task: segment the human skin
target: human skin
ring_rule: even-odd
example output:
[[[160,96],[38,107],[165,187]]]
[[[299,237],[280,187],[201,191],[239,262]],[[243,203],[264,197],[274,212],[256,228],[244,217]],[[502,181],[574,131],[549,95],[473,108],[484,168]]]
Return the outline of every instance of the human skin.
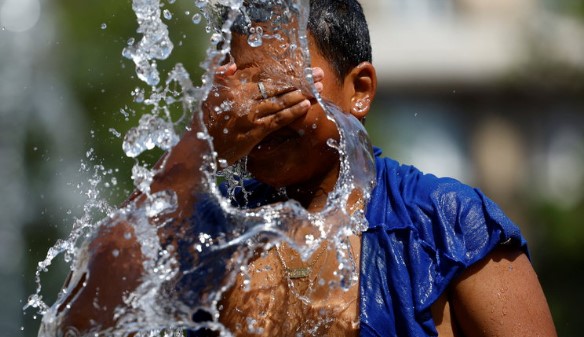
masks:
[[[117,321],[114,317],[114,310],[118,307],[124,307],[123,298],[136,289],[144,273],[143,264],[144,258],[131,221],[137,220],[131,216],[121,217],[115,214],[103,222],[97,231],[79,250],[76,263],[64,286],[67,294],[52,306],[56,309],[54,322],[45,322],[45,316],[40,330],[47,329],[59,336],[64,335],[68,332],[74,335],[84,335],[91,332],[106,331],[117,326]],[[192,214],[192,206],[197,200],[195,191],[202,185],[203,177],[199,168],[204,162],[202,154],[209,152],[208,143],[196,137],[196,129],[191,129],[164,159],[150,187],[152,193],[170,189],[176,192],[178,204],[176,211],[149,219],[153,226],[162,223],[167,219],[175,219],[172,227],[160,227],[159,236],[163,241],[170,234],[179,230],[174,224],[179,225]],[[146,198],[142,193],[134,193],[126,203],[134,203],[139,212]]]
[[[225,295],[220,303],[221,310],[220,321],[237,336],[251,336],[255,331],[246,329],[248,318],[253,317],[256,328],[261,328],[264,336],[290,336],[299,333],[311,333],[315,335],[354,336],[358,334],[358,284],[354,284],[347,292],[338,286],[329,287],[329,282],[337,280],[336,274],[338,265],[334,251],[327,250],[320,256],[315,252],[305,264],[317,263],[308,279],[294,281],[292,288],[283,274],[283,266],[275,250],[271,249],[265,254],[256,256],[251,262],[249,268],[250,282],[247,288],[242,287],[244,279],[240,274],[235,284]],[[324,110],[315,100],[309,97],[311,107],[286,126],[270,133],[250,149],[248,156],[248,168],[255,178],[274,187],[284,187],[288,197],[300,202],[308,211],[319,211],[324,205],[336,182],[339,172],[338,154],[327,145],[327,139],[338,139],[339,135],[335,124],[328,119]],[[375,70],[370,63],[365,62],[357,66],[342,79],[335,76],[331,66],[320,54],[309,38],[311,65],[323,73],[317,77],[322,86],[319,90],[322,98],[337,105],[346,113],[360,119],[365,116],[374,97],[376,88]],[[267,61],[262,49],[253,49],[248,46],[243,36],[234,35],[230,51],[236,63],[229,76],[239,77],[238,72],[261,72]],[[215,131],[211,125],[209,133],[227,143],[236,144],[239,137],[237,128],[223,134],[218,126]],[[281,245],[280,250],[287,267],[303,267],[293,249]],[[351,236],[349,240],[357,266],[359,262],[359,236]],[[297,290],[310,299],[310,304],[300,301]],[[291,84],[275,80],[285,89]],[[226,154],[219,152],[218,157]]]
[[[557,336],[551,314],[543,291],[530,262],[526,255],[513,246],[500,246],[481,260],[462,273],[451,285],[444,294],[432,307],[432,312],[440,336],[526,336]]]
[[[321,209],[338,176],[338,157],[322,146],[326,139],[338,137],[336,129],[324,116],[324,112],[308,94],[285,87],[268,87],[269,94],[276,98],[267,103],[259,99],[257,85],[253,80],[246,83],[244,91],[258,112],[259,118],[232,125],[227,134],[209,127],[220,157],[232,163],[249,153],[253,173],[259,179],[274,186],[286,186],[289,196],[301,202],[310,212]],[[556,336],[547,304],[533,268],[524,254],[514,248],[499,248],[462,274],[432,307],[432,314],[440,336]],[[88,332],[92,327],[91,319],[105,328],[114,326],[113,309],[122,303],[122,296],[134,290],[140,281],[142,256],[135,236],[125,240],[120,233],[132,232],[132,226],[126,221],[111,220],[110,225],[102,227],[94,240],[89,243],[87,267],[91,272],[83,288],[80,283],[68,285],[73,291],[59,305],[61,316],[60,331],[73,328],[79,332]],[[164,216],[159,221],[172,218],[178,223],[189,217],[196,198],[194,193],[202,179],[196,173],[202,161],[199,155],[207,149],[206,144],[196,137],[195,129],[186,133],[177,146],[170,152],[151,186],[152,192],[173,189],[177,194],[179,205],[177,211]],[[319,69],[317,80],[322,97],[337,105],[344,111],[362,119],[367,114],[376,89],[375,69],[367,62],[358,65],[342,79],[337,78],[328,63],[315,48],[311,48],[312,66]],[[254,73],[253,64],[261,65],[261,59],[253,62],[254,54],[243,50],[248,49],[236,35],[232,52],[237,63],[223,68],[216,78],[226,85],[241,86],[240,76],[245,72]],[[345,321],[337,328],[350,327],[345,335],[359,333],[349,323],[357,318],[358,311],[356,286],[337,298],[336,307],[347,307]],[[286,151],[261,151],[256,148],[267,136],[282,131],[282,137],[291,135],[290,143],[275,141],[269,143],[275,148]],[[236,303],[247,294],[237,292],[240,284],[236,284],[224,303]],[[252,263],[278,265],[274,251],[265,257],[256,259]],[[293,301],[293,294],[285,291],[275,300],[280,304]],[[315,318],[315,310],[307,310],[295,317],[309,321]],[[359,237],[351,237],[353,251],[360,252]],[[281,290],[288,285],[279,277],[273,285]],[[304,130],[304,137],[296,139],[290,131]],[[226,325],[236,324],[238,318],[230,319],[226,313]],[[329,274],[334,262],[323,267],[324,275]],[[139,205],[144,196],[137,194],[132,200]],[[246,67],[245,57],[252,57],[251,67]],[[120,253],[114,260],[111,253],[116,248]],[[93,304],[95,300],[103,306],[96,308]],[[365,103],[365,108],[356,106],[358,102]],[[311,125],[318,123],[315,133]],[[227,139],[220,140],[220,135],[227,135]],[[283,163],[284,167],[268,164]],[[328,253],[321,257],[325,262]]]
[[[338,177],[338,153],[327,145],[327,139],[338,139],[339,135],[335,124],[327,118],[323,109],[310,95],[297,90],[290,91],[290,83],[300,83],[301,79],[293,78],[287,81],[279,79],[263,82],[270,86],[272,96],[257,103],[259,108],[275,100],[283,101],[295,95],[302,95],[308,101],[302,101],[296,106],[310,102],[309,106],[294,110],[295,114],[285,114],[292,117],[273,127],[273,123],[257,120],[251,128],[256,132],[261,133],[261,137],[250,136],[249,125],[239,128],[242,123],[235,123],[237,119],[250,120],[248,115],[239,116],[237,111],[230,111],[232,126],[227,134],[223,132],[225,125],[207,122],[209,132],[214,138],[219,158],[225,158],[229,164],[246,155],[248,168],[255,178],[274,187],[285,187],[289,197],[298,201],[309,210],[317,210],[325,204],[326,194],[332,190]],[[334,74],[331,66],[315,48],[310,47],[312,66],[319,72],[315,76],[317,88],[324,99],[333,103],[346,113],[361,119],[367,114],[376,90],[376,77],[374,67],[368,62],[361,63],[341,80]],[[244,36],[234,34],[230,50],[236,64],[226,65],[230,70],[217,77],[222,84],[231,83],[230,92],[242,93],[240,78],[252,78],[256,80],[248,94],[257,100],[258,94],[257,81],[268,60],[262,48],[249,47]],[[212,106],[207,107],[209,112],[223,101],[220,97]],[[309,46],[315,45],[310,37]],[[279,122],[283,117],[273,118]],[[246,87],[251,84],[246,81]]]
[[[52,329],[51,324],[55,324],[56,333],[64,334],[69,331],[78,335],[96,331],[108,331],[113,328],[120,328],[114,316],[115,307],[124,307],[123,298],[136,289],[144,273],[142,264],[144,260],[139,243],[134,232],[133,217],[125,218],[114,215],[103,222],[97,231],[85,244],[73,272],[69,276],[64,286],[67,295],[54,304],[56,321],[44,323],[41,329]],[[161,227],[158,231],[162,241],[180,230],[180,225],[192,215],[193,206],[197,201],[197,194],[206,183],[200,169],[206,160],[202,156],[211,151],[206,140],[197,138],[197,132],[202,130],[195,116],[191,128],[187,130],[179,142],[157,165],[157,172],[150,187],[151,193],[172,189],[176,194],[178,203],[175,211],[150,219],[153,226],[172,218],[172,225]],[[259,142],[269,134],[290,123],[306,113],[311,105],[309,97],[297,90],[272,88],[268,87],[270,94],[279,96],[266,104],[251,98],[251,107],[263,114],[265,118],[250,120],[246,123],[236,124],[237,128],[245,124],[245,135],[236,141],[236,151],[231,153],[231,158],[222,151],[220,156],[233,162],[245,155]],[[249,101],[251,92],[257,96],[257,83],[251,82],[243,87],[233,68],[223,67],[217,75],[217,82],[226,81],[245,91],[239,97]],[[146,199],[146,195],[136,192],[127,200],[126,205],[133,204],[139,211]],[[320,69],[315,71],[315,81],[319,83],[319,74]],[[114,257],[113,251],[119,252]]]
[[[431,307],[431,313],[440,336],[557,336],[548,305],[536,275],[527,256],[517,248],[501,246],[497,248],[480,261],[463,272]],[[308,112],[289,125],[291,129],[308,131],[308,127],[317,119],[325,123],[318,126],[319,133],[311,135],[310,145],[294,143],[308,140],[304,139],[291,141],[270,152],[253,151],[249,154],[258,164],[250,167],[256,178],[275,187],[285,186],[290,197],[300,201],[308,210],[317,211],[322,206],[338,175],[338,165],[322,156],[323,150],[316,145],[325,142],[327,137],[336,138],[334,126],[321,119],[324,113],[321,107],[313,104]],[[369,111],[369,103],[374,99],[376,84],[375,69],[367,62],[360,64],[342,79],[337,78],[331,67],[315,48],[310,48],[312,65],[320,68],[324,71],[322,97],[336,104],[345,112],[362,119]],[[315,321],[309,309],[293,315],[289,312],[296,310],[290,292],[286,293],[286,282],[282,279],[271,279],[268,286],[265,280],[252,277],[251,291],[241,292],[241,284],[236,284],[224,302],[226,309],[239,305],[246,308],[249,314],[266,309],[252,305],[251,298],[258,298],[269,289],[276,291],[283,297],[275,300],[287,309],[279,314],[276,310],[264,320],[267,335],[271,332],[281,335],[283,328],[273,323],[288,321],[295,317],[299,321]],[[232,52],[235,56],[236,61],[250,67],[262,64],[260,53],[252,51],[236,36]],[[268,254],[252,262],[263,266],[271,265],[278,276],[278,263],[276,255]],[[356,301],[358,294],[353,290],[343,295],[337,306],[344,307]],[[227,326],[236,327],[245,313],[238,316],[227,313],[224,322]],[[304,169],[312,172],[308,177],[299,175],[284,178],[282,172],[298,172]],[[359,251],[361,241],[352,237],[351,244],[353,249]],[[358,334],[356,330],[331,330],[344,335]],[[321,158],[306,159],[311,150]],[[357,109],[357,102],[366,103],[365,109]],[[353,307],[348,312],[356,317],[357,313]],[[246,331],[237,331],[236,335],[245,336]],[[346,322],[336,328],[350,327]],[[315,169],[309,165],[321,165]]]

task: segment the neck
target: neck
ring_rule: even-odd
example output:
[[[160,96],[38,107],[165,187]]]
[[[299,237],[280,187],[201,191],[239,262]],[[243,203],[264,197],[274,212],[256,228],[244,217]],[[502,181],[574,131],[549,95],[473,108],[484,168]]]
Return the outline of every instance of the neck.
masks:
[[[286,187],[286,192],[288,197],[297,201],[305,208],[309,211],[315,212],[323,209],[327,201],[328,195],[333,189],[337,181],[339,173],[339,163],[337,162],[332,169],[326,172],[322,175],[308,181]]]

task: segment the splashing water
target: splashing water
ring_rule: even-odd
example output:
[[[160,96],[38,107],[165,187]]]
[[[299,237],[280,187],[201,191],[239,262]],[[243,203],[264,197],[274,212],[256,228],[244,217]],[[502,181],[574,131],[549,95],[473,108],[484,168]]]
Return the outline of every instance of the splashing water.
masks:
[[[364,209],[348,212],[349,198],[356,197],[366,205],[374,182],[373,156],[367,134],[360,122],[321,99],[315,88],[311,70],[306,29],[309,6],[309,0],[262,0],[245,2],[238,0],[199,0],[195,2],[197,13],[191,17],[195,25],[205,19],[210,37],[207,59],[202,65],[206,71],[200,87],[194,86],[182,64],[176,64],[162,85],[156,62],[166,60],[174,48],[163,20],[172,19],[170,8],[162,10],[160,0],[133,0],[132,6],[139,24],[140,41],[130,39],[122,55],[134,62],[138,78],[152,88],[149,96],[139,87],[132,95],[150,109],[124,137],[123,150],[127,156],[134,158],[156,147],[171,153],[151,170],[137,163],[132,170],[132,178],[139,195],[132,198],[120,209],[107,208],[107,218],[93,225],[89,217],[78,219],[68,239],[59,241],[39,264],[37,274],[38,292],[31,296],[27,306],[37,308],[44,316],[39,336],[97,334],[123,336],[131,332],[139,332],[139,336],[180,336],[182,329],[213,329],[226,336],[232,334],[221,322],[222,298],[241,277],[245,291],[250,289],[251,279],[249,263],[259,252],[265,257],[281,242],[286,242],[305,262],[324,247],[334,253],[337,265],[333,280],[318,279],[317,284],[328,289],[346,290],[355,286],[359,275],[347,237],[366,229]],[[331,139],[326,143],[339,152],[341,173],[321,212],[311,213],[292,200],[248,209],[235,208],[219,191],[217,177],[225,179],[228,197],[240,193],[247,199],[243,179],[248,176],[244,159],[231,167],[213,151],[212,138],[205,127],[202,106],[215,87],[214,74],[230,51],[232,25],[240,24],[241,12],[244,18],[261,17],[272,25],[268,28],[249,24],[247,42],[251,48],[267,48],[270,40],[277,40],[286,49],[267,51],[276,62],[265,69],[265,73],[313,94],[340,131],[338,141]],[[48,268],[55,257],[63,252],[71,264],[72,273],[55,304],[47,306],[40,295],[40,274]],[[188,148],[196,164],[174,189],[155,189],[160,177],[175,159],[172,154],[185,133],[197,135]],[[120,298],[118,302],[107,303],[106,290],[98,286],[100,257],[111,267],[122,261],[135,261],[133,265],[123,264],[121,278],[126,287],[106,289]],[[88,293],[93,300],[84,313],[90,318],[84,327],[69,325],[68,317],[79,299]],[[244,316],[241,329],[251,333],[265,333],[260,324],[264,312]],[[313,303],[313,294],[297,292],[289,280],[290,289],[305,304]],[[194,212],[181,222],[176,220],[186,201]],[[170,107],[176,104],[182,107],[184,115],[176,121],[171,118]],[[302,330],[307,334],[316,334],[318,325]],[[334,320],[323,311],[321,324]],[[226,101],[219,107],[228,111],[231,103]],[[189,187],[188,198],[184,198],[183,186]],[[96,193],[92,206],[100,204]],[[187,126],[186,119],[194,112],[194,116]],[[112,236],[113,245],[103,240]]]

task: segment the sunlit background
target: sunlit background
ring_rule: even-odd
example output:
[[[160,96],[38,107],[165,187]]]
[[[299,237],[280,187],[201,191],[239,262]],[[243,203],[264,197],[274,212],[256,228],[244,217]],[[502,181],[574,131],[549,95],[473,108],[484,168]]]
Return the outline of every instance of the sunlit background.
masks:
[[[579,320],[584,296],[584,149],[584,0],[367,0],[363,2],[369,20],[380,86],[373,110],[366,123],[375,144],[383,148],[386,155],[441,176],[453,176],[486,192],[518,223],[529,240],[532,259],[550,303],[560,336],[581,336]],[[129,169],[133,162],[125,157],[121,148],[122,136],[145,110],[134,101],[137,89],[148,89],[134,77],[134,65],[120,54],[130,38],[139,38],[130,0],[0,0],[0,304],[0,336],[35,336],[39,322],[33,310],[21,311],[29,294],[34,293],[34,270],[56,239],[66,237],[76,217],[81,216],[89,187],[96,183],[112,206],[123,200],[131,188]],[[177,62],[182,62],[195,80],[199,78],[208,39],[201,24],[192,22],[197,11],[193,1],[162,1],[175,47],[172,59],[159,63],[159,70],[168,70]],[[42,274],[45,300],[53,301],[66,273],[66,264],[60,258],[50,272]],[[90,180],[96,171],[101,181]]]

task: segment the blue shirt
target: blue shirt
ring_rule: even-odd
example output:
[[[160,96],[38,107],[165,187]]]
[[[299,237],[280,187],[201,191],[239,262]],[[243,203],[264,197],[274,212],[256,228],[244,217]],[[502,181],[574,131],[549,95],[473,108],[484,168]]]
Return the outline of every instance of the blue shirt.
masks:
[[[376,165],[376,183],[366,214],[369,225],[368,230],[362,233],[362,244],[360,274],[360,336],[437,336],[430,308],[455,277],[471,265],[483,258],[499,244],[513,241],[526,251],[526,242],[518,229],[494,202],[477,189],[469,187],[452,178],[438,178],[432,175],[424,174],[412,166],[401,165],[393,160],[380,157],[382,151],[375,147]]]

